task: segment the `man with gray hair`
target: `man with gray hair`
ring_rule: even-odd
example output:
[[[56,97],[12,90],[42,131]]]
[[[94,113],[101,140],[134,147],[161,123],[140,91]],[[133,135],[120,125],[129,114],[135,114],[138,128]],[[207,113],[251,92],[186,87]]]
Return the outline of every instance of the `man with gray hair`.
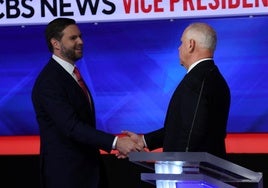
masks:
[[[225,142],[227,122],[229,114],[230,102],[230,91],[227,83],[214,62],[213,58],[217,40],[216,33],[212,27],[205,23],[193,23],[186,28],[183,33],[181,39],[181,44],[179,48],[179,56],[181,65],[186,68],[187,73],[173,94],[169,104],[163,128],[143,135],[138,135],[132,132],[123,131],[141,146],[146,147],[151,150],[162,147],[164,152],[207,152],[220,157],[225,158],[226,153]],[[117,155],[119,158],[124,156]]]

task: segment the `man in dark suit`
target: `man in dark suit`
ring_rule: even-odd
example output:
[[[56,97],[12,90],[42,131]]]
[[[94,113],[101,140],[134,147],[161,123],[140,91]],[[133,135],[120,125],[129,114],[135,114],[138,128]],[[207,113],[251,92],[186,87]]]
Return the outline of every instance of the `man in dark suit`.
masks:
[[[57,18],[48,24],[46,31],[46,38],[49,50],[54,54],[37,78],[32,91],[32,100],[40,130],[40,136],[41,142],[40,151],[41,187],[46,188],[97,188],[108,187],[105,182],[102,160],[99,150],[100,148],[109,152],[112,148],[118,150],[126,155],[131,151],[136,151],[142,149],[128,137],[119,137],[100,131],[95,128],[95,118],[94,103],[92,98],[88,89],[83,90],[86,86],[79,74],[77,74],[75,62],[82,57],[83,47],[83,42],[80,31],[74,20],[65,18]]]
[[[215,64],[213,58],[217,40],[216,33],[210,26],[204,23],[195,23],[188,26],[183,33],[179,50],[180,63],[187,69],[187,73],[181,82],[177,87],[170,101],[166,115],[164,127],[158,130],[142,135],[137,135],[126,130],[125,133],[142,146],[151,149],[162,147],[164,152],[184,152],[188,151],[195,152],[207,152],[215,155],[224,158],[226,153],[225,144],[226,130],[230,104],[230,91],[228,85]],[[125,157],[121,155],[117,157]]]

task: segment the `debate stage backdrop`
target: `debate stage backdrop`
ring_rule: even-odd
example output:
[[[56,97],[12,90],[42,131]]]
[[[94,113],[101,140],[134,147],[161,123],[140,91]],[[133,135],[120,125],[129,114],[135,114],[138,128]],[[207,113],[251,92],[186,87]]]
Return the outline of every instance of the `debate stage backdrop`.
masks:
[[[97,128],[104,131],[117,134],[124,130],[128,130],[140,133],[145,133],[162,127],[169,101],[174,90],[186,72],[180,64],[178,56],[178,49],[181,35],[186,26],[193,22],[205,22],[214,27],[218,34],[218,44],[215,56],[215,61],[230,86],[231,94],[231,106],[228,127],[228,133],[257,133],[268,132],[268,55],[267,51],[268,43],[268,16],[262,16],[250,17],[194,19],[156,20],[114,22],[86,23],[78,23],[83,34],[84,44],[84,57],[77,63],[92,93],[96,108]],[[0,116],[0,136],[11,135],[38,135],[39,131],[31,101],[31,90],[36,77],[51,55],[48,51],[44,37],[45,25],[27,25],[25,26],[0,26],[0,33]]]

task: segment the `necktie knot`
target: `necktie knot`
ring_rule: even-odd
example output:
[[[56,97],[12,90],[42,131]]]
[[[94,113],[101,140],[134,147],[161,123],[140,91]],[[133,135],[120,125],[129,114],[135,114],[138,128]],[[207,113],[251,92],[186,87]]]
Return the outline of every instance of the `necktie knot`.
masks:
[[[77,67],[75,67],[73,72],[75,75],[77,79],[77,81],[79,85],[82,89],[86,96],[88,97],[88,93],[86,85]]]
[[[74,72],[75,75],[78,81],[81,80],[81,75],[77,67],[75,67],[73,72]]]

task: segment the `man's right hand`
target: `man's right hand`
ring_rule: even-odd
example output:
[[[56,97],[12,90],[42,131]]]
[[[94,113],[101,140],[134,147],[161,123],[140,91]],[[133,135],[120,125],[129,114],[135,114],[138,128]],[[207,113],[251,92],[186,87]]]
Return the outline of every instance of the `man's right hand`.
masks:
[[[118,137],[116,145],[116,149],[119,151],[119,155],[116,156],[119,158],[125,158],[127,157],[129,153],[134,151],[138,152],[144,149],[143,148],[143,147],[138,144],[131,139],[131,138],[127,136],[122,136],[124,137]]]
[[[145,145],[144,141],[142,137],[144,136],[140,135],[139,135],[133,132],[129,131],[122,131],[122,134],[126,135],[131,138],[131,140],[138,144],[140,147],[144,148],[145,146]]]

